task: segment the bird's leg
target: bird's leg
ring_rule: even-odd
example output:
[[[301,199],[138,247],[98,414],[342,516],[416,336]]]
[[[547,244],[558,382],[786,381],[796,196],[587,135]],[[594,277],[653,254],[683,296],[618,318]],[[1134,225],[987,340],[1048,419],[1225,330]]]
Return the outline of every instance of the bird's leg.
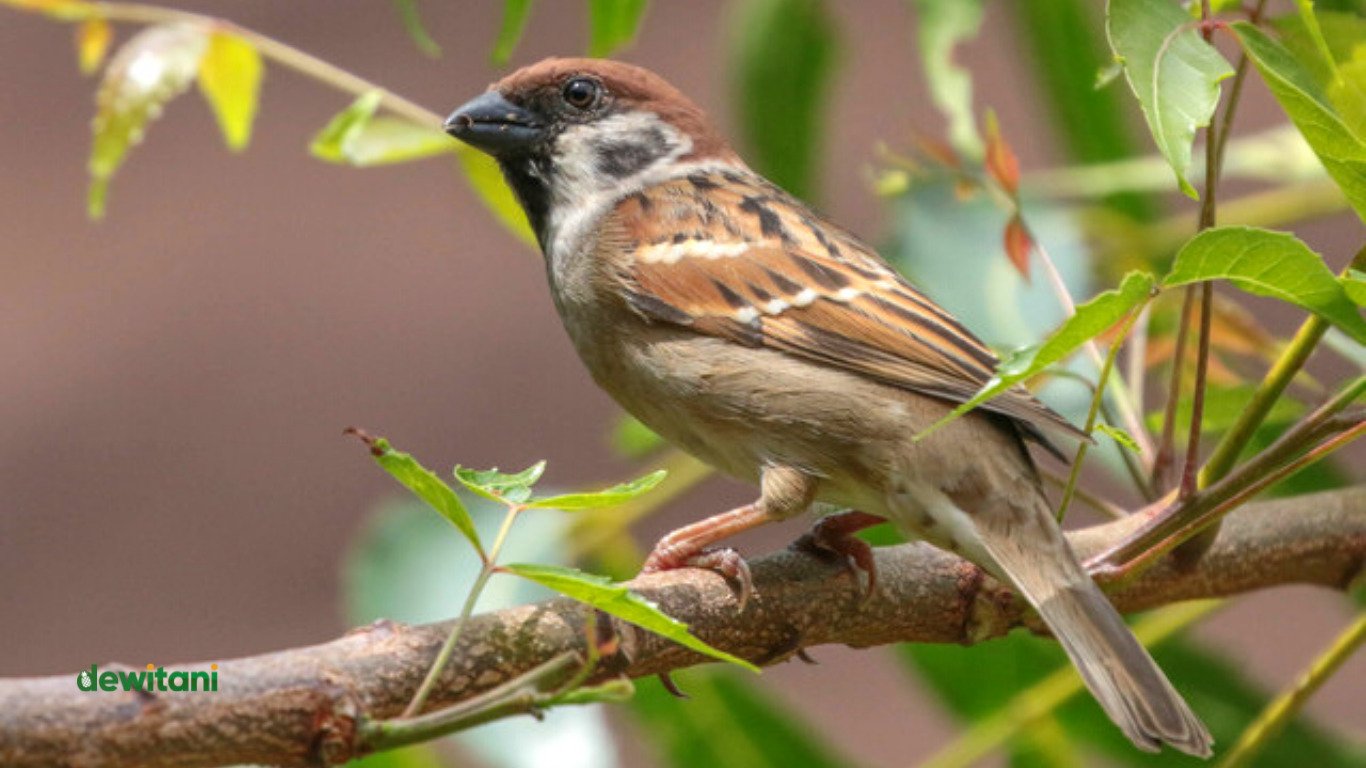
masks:
[[[814,498],[816,482],[799,471],[784,467],[766,467],[762,473],[760,498],[752,503],[705,519],[668,533],[657,543],[642,568],[642,574],[693,566],[717,571],[738,585],[740,606],[742,610],[754,592],[752,577],[747,564],[734,549],[709,549],[715,542],[766,523],[786,518],[805,510]]]
[[[861,530],[886,522],[885,518],[854,510],[848,510],[823,517],[814,524],[811,529],[793,544],[794,548],[818,555],[834,555],[840,557],[853,574],[857,582],[859,570],[867,574],[867,587],[863,599],[868,600],[875,592],[877,580],[876,565],[870,545],[853,535]]]

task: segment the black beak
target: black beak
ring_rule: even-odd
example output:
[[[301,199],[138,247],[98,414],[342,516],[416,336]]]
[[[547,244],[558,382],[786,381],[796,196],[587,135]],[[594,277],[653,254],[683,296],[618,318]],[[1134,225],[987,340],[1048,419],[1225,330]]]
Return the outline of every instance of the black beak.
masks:
[[[545,135],[545,127],[532,112],[514,104],[495,91],[488,91],[455,110],[444,124],[445,131],[452,136],[494,156],[511,153],[538,143]]]

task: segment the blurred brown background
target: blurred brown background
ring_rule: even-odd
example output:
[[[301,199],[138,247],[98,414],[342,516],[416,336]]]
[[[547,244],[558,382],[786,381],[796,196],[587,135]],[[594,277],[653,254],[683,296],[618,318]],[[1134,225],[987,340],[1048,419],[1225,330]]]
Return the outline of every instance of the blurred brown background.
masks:
[[[253,144],[242,157],[223,150],[207,108],[194,96],[173,103],[114,181],[107,220],[96,225],[84,217],[85,169],[94,83],[77,74],[68,27],[0,9],[0,564],[0,675],[66,674],[94,662],[218,659],[326,640],[344,629],[338,610],[339,560],[361,517],[395,487],[340,430],[353,423],[386,435],[432,464],[519,467],[546,457],[551,482],[569,485],[626,477],[634,467],[612,455],[603,437],[616,409],[580,369],[548,302],[539,260],[495,225],[447,163],[428,162],[363,172],[325,165],[306,156],[307,139],[351,99],[278,68],[269,69]],[[179,6],[224,15],[328,59],[444,113],[499,76],[487,62],[502,3],[427,3],[422,10],[445,55],[433,61],[416,52],[387,1],[239,2],[178,2]],[[871,238],[879,236],[879,207],[863,181],[875,140],[904,141],[911,128],[939,131],[939,118],[927,107],[904,2],[835,3],[843,46],[823,164],[824,206],[836,219]],[[910,764],[943,742],[951,731],[946,716],[905,694],[898,672],[880,653],[818,648],[823,666],[789,665],[766,673],[765,682],[802,710],[840,725],[828,730],[845,753],[878,765]],[[1268,685],[1282,684],[1345,623],[1346,607],[1333,595],[1293,588],[1240,600],[1204,631]],[[655,2],[629,59],[662,72],[726,123],[724,2]],[[1054,158],[1004,8],[994,9],[983,36],[962,57],[977,75],[978,103],[996,107],[1028,170]],[[514,63],[583,51],[588,33],[582,3],[538,4]],[[1310,708],[1340,726],[1363,726],[1366,659],[1358,658],[1319,695]],[[749,490],[719,481],[638,532],[646,542],[680,519],[747,498]],[[1355,220],[1341,217],[1308,228],[1310,240],[1340,258],[1361,234]],[[1276,120],[1270,100],[1254,84],[1241,124],[1260,127]],[[797,523],[750,538],[749,552],[783,545],[802,527]]]

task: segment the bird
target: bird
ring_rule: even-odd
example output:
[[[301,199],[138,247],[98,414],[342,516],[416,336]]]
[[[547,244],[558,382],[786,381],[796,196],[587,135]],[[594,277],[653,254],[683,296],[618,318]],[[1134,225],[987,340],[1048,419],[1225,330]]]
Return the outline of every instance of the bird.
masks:
[[[614,59],[550,58],[510,73],[455,110],[443,125],[448,134],[494,157],[536,235],[545,263],[552,298],[571,342],[596,383],[650,430],[726,474],[759,486],[758,500],[667,533],[651,551],[644,572],[695,566],[721,570],[750,590],[747,566],[735,551],[712,546],[733,534],[820,507],[850,510],[820,519],[811,533],[817,545],[850,557],[874,579],[870,552],[852,532],[887,519],[909,534],[968,559],[1025,597],[1063,647],[1104,711],[1139,749],[1158,751],[1163,744],[1196,756],[1210,756],[1213,739],[1078,561],[1059,528],[1025,442],[1054,451],[1048,433],[1086,435],[1021,387],[1015,387],[919,440],[916,436],[976,394],[994,376],[998,360],[993,351],[862,242],[747,166],[700,107],[658,74]]]

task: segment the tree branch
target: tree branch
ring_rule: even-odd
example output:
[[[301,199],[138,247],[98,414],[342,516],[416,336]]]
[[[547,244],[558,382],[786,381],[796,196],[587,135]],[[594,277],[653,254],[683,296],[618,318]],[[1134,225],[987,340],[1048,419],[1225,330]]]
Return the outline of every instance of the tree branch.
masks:
[[[202,766],[243,763],[303,766],[340,763],[364,751],[359,725],[367,719],[394,717],[405,707],[450,628],[446,623],[418,626],[379,622],[324,644],[218,663],[218,692],[171,693],[82,692],[73,676],[0,680],[0,764],[14,768],[34,766]],[[758,596],[740,613],[732,589],[716,574],[688,569],[640,577],[632,586],[715,646],[767,665],[787,658],[800,648],[831,643],[862,647],[901,642],[971,643],[998,636],[1018,625],[1037,626],[1020,601],[966,561],[921,543],[877,550],[880,592],[863,603],[855,580],[843,568],[794,551],[781,551],[752,562]],[[1230,515],[1216,545],[1189,571],[1164,560],[1112,596],[1122,611],[1137,611],[1181,600],[1224,596],[1282,584],[1303,583],[1342,589],[1360,575],[1366,562],[1366,485],[1352,488],[1256,504]],[[429,707],[439,707],[474,697],[564,653],[583,650],[585,614],[581,605],[560,599],[473,617]],[[619,625],[622,652],[604,661],[594,680],[621,674],[638,677],[699,664],[705,659],[656,636]],[[1070,534],[1083,558],[1127,534],[1144,520],[1137,515]],[[202,669],[206,664],[186,664],[175,669]]]

